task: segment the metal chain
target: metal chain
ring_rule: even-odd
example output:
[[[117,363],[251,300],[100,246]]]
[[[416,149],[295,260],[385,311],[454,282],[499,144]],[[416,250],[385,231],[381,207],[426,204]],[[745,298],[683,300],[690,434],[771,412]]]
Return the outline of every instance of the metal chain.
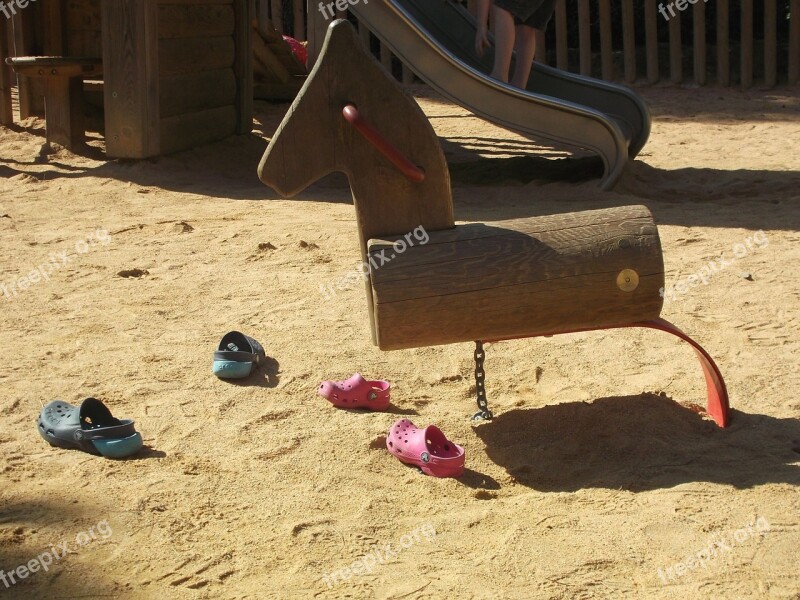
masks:
[[[477,340],[474,356],[476,368],[475,373],[477,404],[480,410],[473,416],[473,420],[489,420],[493,418],[493,413],[489,410],[485,386],[485,375],[484,366],[485,354],[482,341]]]

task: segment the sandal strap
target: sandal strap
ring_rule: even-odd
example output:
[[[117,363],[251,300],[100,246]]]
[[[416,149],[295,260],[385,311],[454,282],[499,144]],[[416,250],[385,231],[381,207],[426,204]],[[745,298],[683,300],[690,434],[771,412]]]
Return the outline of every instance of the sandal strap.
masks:
[[[438,465],[444,467],[448,467],[452,468],[455,465],[464,464],[465,456],[462,454],[458,456],[448,458],[438,457],[427,452],[423,452],[418,458],[428,465]],[[424,454],[428,454],[428,459],[426,462],[423,458]]]
[[[246,362],[250,362],[258,364],[259,360],[259,355],[254,353],[238,351],[214,351],[214,360],[219,361]]]
[[[81,429],[81,439],[85,440],[102,439],[109,439],[129,437],[136,433],[134,420],[121,420],[119,425],[90,429]]]
[[[438,457],[431,453],[424,451],[421,453],[413,453],[406,451],[401,451],[400,455],[408,459],[421,461],[427,465],[435,465],[451,467],[456,464],[463,463],[465,458],[464,454],[452,457]],[[427,454],[427,460],[423,457]]]
[[[367,397],[368,400],[373,401],[385,398],[389,396],[391,392],[391,388],[383,389],[375,387],[371,387]]]

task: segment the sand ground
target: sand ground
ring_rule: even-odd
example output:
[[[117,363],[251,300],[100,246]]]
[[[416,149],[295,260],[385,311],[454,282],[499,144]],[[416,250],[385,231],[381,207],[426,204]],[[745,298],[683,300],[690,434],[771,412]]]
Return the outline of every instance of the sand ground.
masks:
[[[655,118],[650,142],[613,193],[599,192],[585,161],[540,162],[560,154],[544,148],[533,161],[522,138],[475,119],[420,87],[416,92],[452,159],[456,214],[460,221],[486,221],[634,203],[647,204],[659,224],[670,285],[679,283],[719,256],[730,258],[747,238],[760,240],[723,273],[667,303],[663,315],[705,344],[725,374],[734,409],[732,427],[721,431],[694,409],[705,402],[702,374],[689,347],[655,331],[598,332],[489,345],[486,382],[497,419],[473,428],[472,348],[469,344],[384,353],[371,346],[363,287],[356,285],[327,300],[318,289],[351,271],[359,256],[353,209],[343,177],[328,177],[295,200],[283,199],[257,181],[256,165],[286,106],[259,104],[258,133],[152,161],[106,162],[95,137],[88,157],[62,151],[43,164],[34,161],[44,133],[40,119],[0,133],[0,284],[7,284],[52,260],[61,261],[50,277],[0,299],[0,342],[5,358],[0,374],[0,568],[11,571],[63,543],[69,554],[0,593],[2,598],[800,598],[800,400],[800,232],[800,100],[796,91],[643,89]],[[42,404],[56,398],[76,403],[89,395],[104,399],[117,416],[135,418],[148,446],[136,460],[112,461],[47,446],[36,434],[35,421]],[[467,449],[467,473],[459,480],[436,480],[401,465],[382,448],[386,429],[403,414],[419,425],[435,423]],[[271,358],[267,371],[242,386],[219,381],[210,374],[210,355],[223,332],[241,328],[263,342]],[[320,380],[345,378],[355,371],[393,382],[393,414],[364,414],[335,410],[314,394]],[[372,571],[333,581],[331,573],[362,560]],[[81,547],[93,526],[98,538]]]

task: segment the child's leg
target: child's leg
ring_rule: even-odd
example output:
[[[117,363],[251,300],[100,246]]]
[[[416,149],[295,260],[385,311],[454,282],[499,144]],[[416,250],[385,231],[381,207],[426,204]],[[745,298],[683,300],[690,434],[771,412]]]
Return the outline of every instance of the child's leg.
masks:
[[[495,29],[495,54],[494,67],[491,77],[507,83],[509,79],[509,75],[510,65],[515,43],[515,29],[514,18],[511,13],[494,5],[493,10],[493,14]]]
[[[517,59],[512,84],[526,90],[532,67],[533,59],[535,55],[537,39],[544,39],[546,30],[554,12],[557,0],[541,0],[536,8],[517,30],[518,41],[517,46]]]
[[[516,60],[514,74],[511,83],[514,86],[526,90],[536,49],[537,34],[543,35],[543,33],[527,25],[522,24],[516,28]]]

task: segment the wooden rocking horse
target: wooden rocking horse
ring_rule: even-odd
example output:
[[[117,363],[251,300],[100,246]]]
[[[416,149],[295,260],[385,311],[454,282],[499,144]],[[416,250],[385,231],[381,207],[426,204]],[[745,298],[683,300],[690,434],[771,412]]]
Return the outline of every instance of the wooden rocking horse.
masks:
[[[729,421],[728,395],[721,373],[709,354],[699,344],[659,316],[663,305],[664,268],[659,236],[651,213],[642,205],[512,220],[490,225],[480,223],[455,226],[448,168],[436,136],[424,113],[373,57],[364,51],[350,23],[336,20],[330,27],[318,61],[269,145],[259,167],[260,179],[283,195],[293,196],[332,171],[344,172],[349,178],[355,205],[363,260],[370,265],[367,293],[373,340],[383,351],[478,340],[476,350],[478,403],[481,417],[490,418],[484,387],[482,342],[627,327],[646,327],[668,332],[691,344],[700,359],[707,383],[708,413],[723,428]],[[426,232],[427,243],[410,243],[411,232]]]

